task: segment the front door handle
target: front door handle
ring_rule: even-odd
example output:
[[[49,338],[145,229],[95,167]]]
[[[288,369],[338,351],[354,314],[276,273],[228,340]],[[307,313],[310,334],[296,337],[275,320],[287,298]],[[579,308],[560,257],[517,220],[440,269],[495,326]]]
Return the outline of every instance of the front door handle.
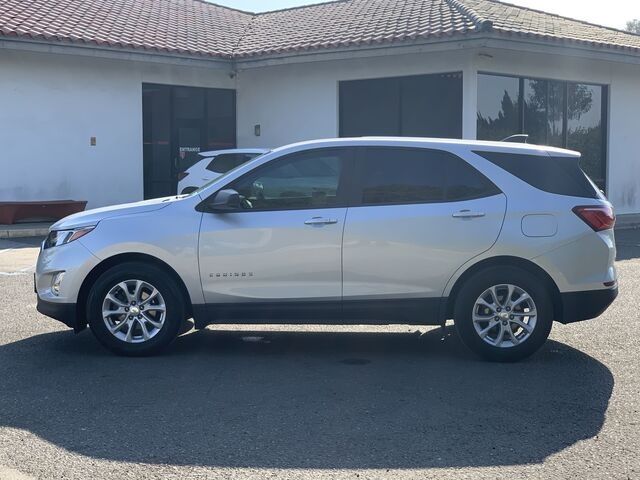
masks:
[[[312,217],[314,218],[304,221],[305,225],[323,225],[334,224],[339,223],[337,219],[326,218],[320,217]]]
[[[483,212],[476,212],[469,210],[462,210],[460,211],[452,214],[452,217],[457,218],[475,218],[484,217],[486,214]]]

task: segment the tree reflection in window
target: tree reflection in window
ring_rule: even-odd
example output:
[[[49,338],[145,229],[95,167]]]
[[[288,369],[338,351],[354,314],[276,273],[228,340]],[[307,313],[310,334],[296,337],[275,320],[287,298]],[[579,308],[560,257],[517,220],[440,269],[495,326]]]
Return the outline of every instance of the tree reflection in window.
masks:
[[[606,167],[605,152],[604,117],[606,110],[603,106],[603,101],[606,97],[606,87],[568,82],[480,74],[478,80],[477,138],[487,140],[499,140],[518,133],[529,134],[531,143],[574,149],[582,153],[581,166],[600,188],[604,188]]]

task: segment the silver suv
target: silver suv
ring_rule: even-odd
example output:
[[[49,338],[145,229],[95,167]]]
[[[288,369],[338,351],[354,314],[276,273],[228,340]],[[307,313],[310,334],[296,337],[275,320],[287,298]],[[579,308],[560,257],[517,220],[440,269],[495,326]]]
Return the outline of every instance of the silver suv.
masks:
[[[118,354],[146,355],[158,352],[174,340],[190,317],[200,330],[209,324],[244,323],[399,324],[438,325],[453,319],[461,339],[476,353],[491,360],[514,361],[532,354],[547,340],[554,319],[565,324],[599,316],[617,296],[613,207],[579,168],[579,154],[570,151],[523,144],[402,138],[363,138],[314,141],[282,147],[252,160],[190,194],[98,209],[73,215],[55,224],[42,246],[37,265],[36,284],[39,311],[61,321],[78,332],[89,326],[101,343]]]

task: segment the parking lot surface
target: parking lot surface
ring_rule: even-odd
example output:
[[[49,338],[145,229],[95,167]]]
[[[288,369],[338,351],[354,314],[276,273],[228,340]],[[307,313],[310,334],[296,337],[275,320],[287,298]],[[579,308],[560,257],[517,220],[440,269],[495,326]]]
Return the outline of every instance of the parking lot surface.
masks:
[[[285,478],[290,479],[361,478],[492,478],[547,478],[640,479],[640,230],[618,231],[620,297],[601,318],[573,325],[554,325],[550,341],[535,356],[518,364],[495,364],[479,361],[461,345],[452,329],[443,343],[438,329],[422,327],[225,326],[184,334],[164,356],[138,359],[118,358],[103,350],[88,331],[76,335],[36,312],[32,275],[39,239],[0,243],[0,479],[130,479]]]

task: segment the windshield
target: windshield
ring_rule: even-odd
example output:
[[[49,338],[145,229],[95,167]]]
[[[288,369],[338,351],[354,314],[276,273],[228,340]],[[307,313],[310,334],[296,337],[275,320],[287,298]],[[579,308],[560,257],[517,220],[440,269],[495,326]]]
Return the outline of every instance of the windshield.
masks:
[[[207,182],[200,187],[187,195],[197,195],[213,183],[222,180],[231,175],[239,168],[246,164],[248,162],[244,162],[237,165],[233,168],[229,170],[221,175]],[[248,161],[252,161],[258,159],[267,154],[271,153],[271,151],[267,151],[262,154],[259,154],[248,160]]]

